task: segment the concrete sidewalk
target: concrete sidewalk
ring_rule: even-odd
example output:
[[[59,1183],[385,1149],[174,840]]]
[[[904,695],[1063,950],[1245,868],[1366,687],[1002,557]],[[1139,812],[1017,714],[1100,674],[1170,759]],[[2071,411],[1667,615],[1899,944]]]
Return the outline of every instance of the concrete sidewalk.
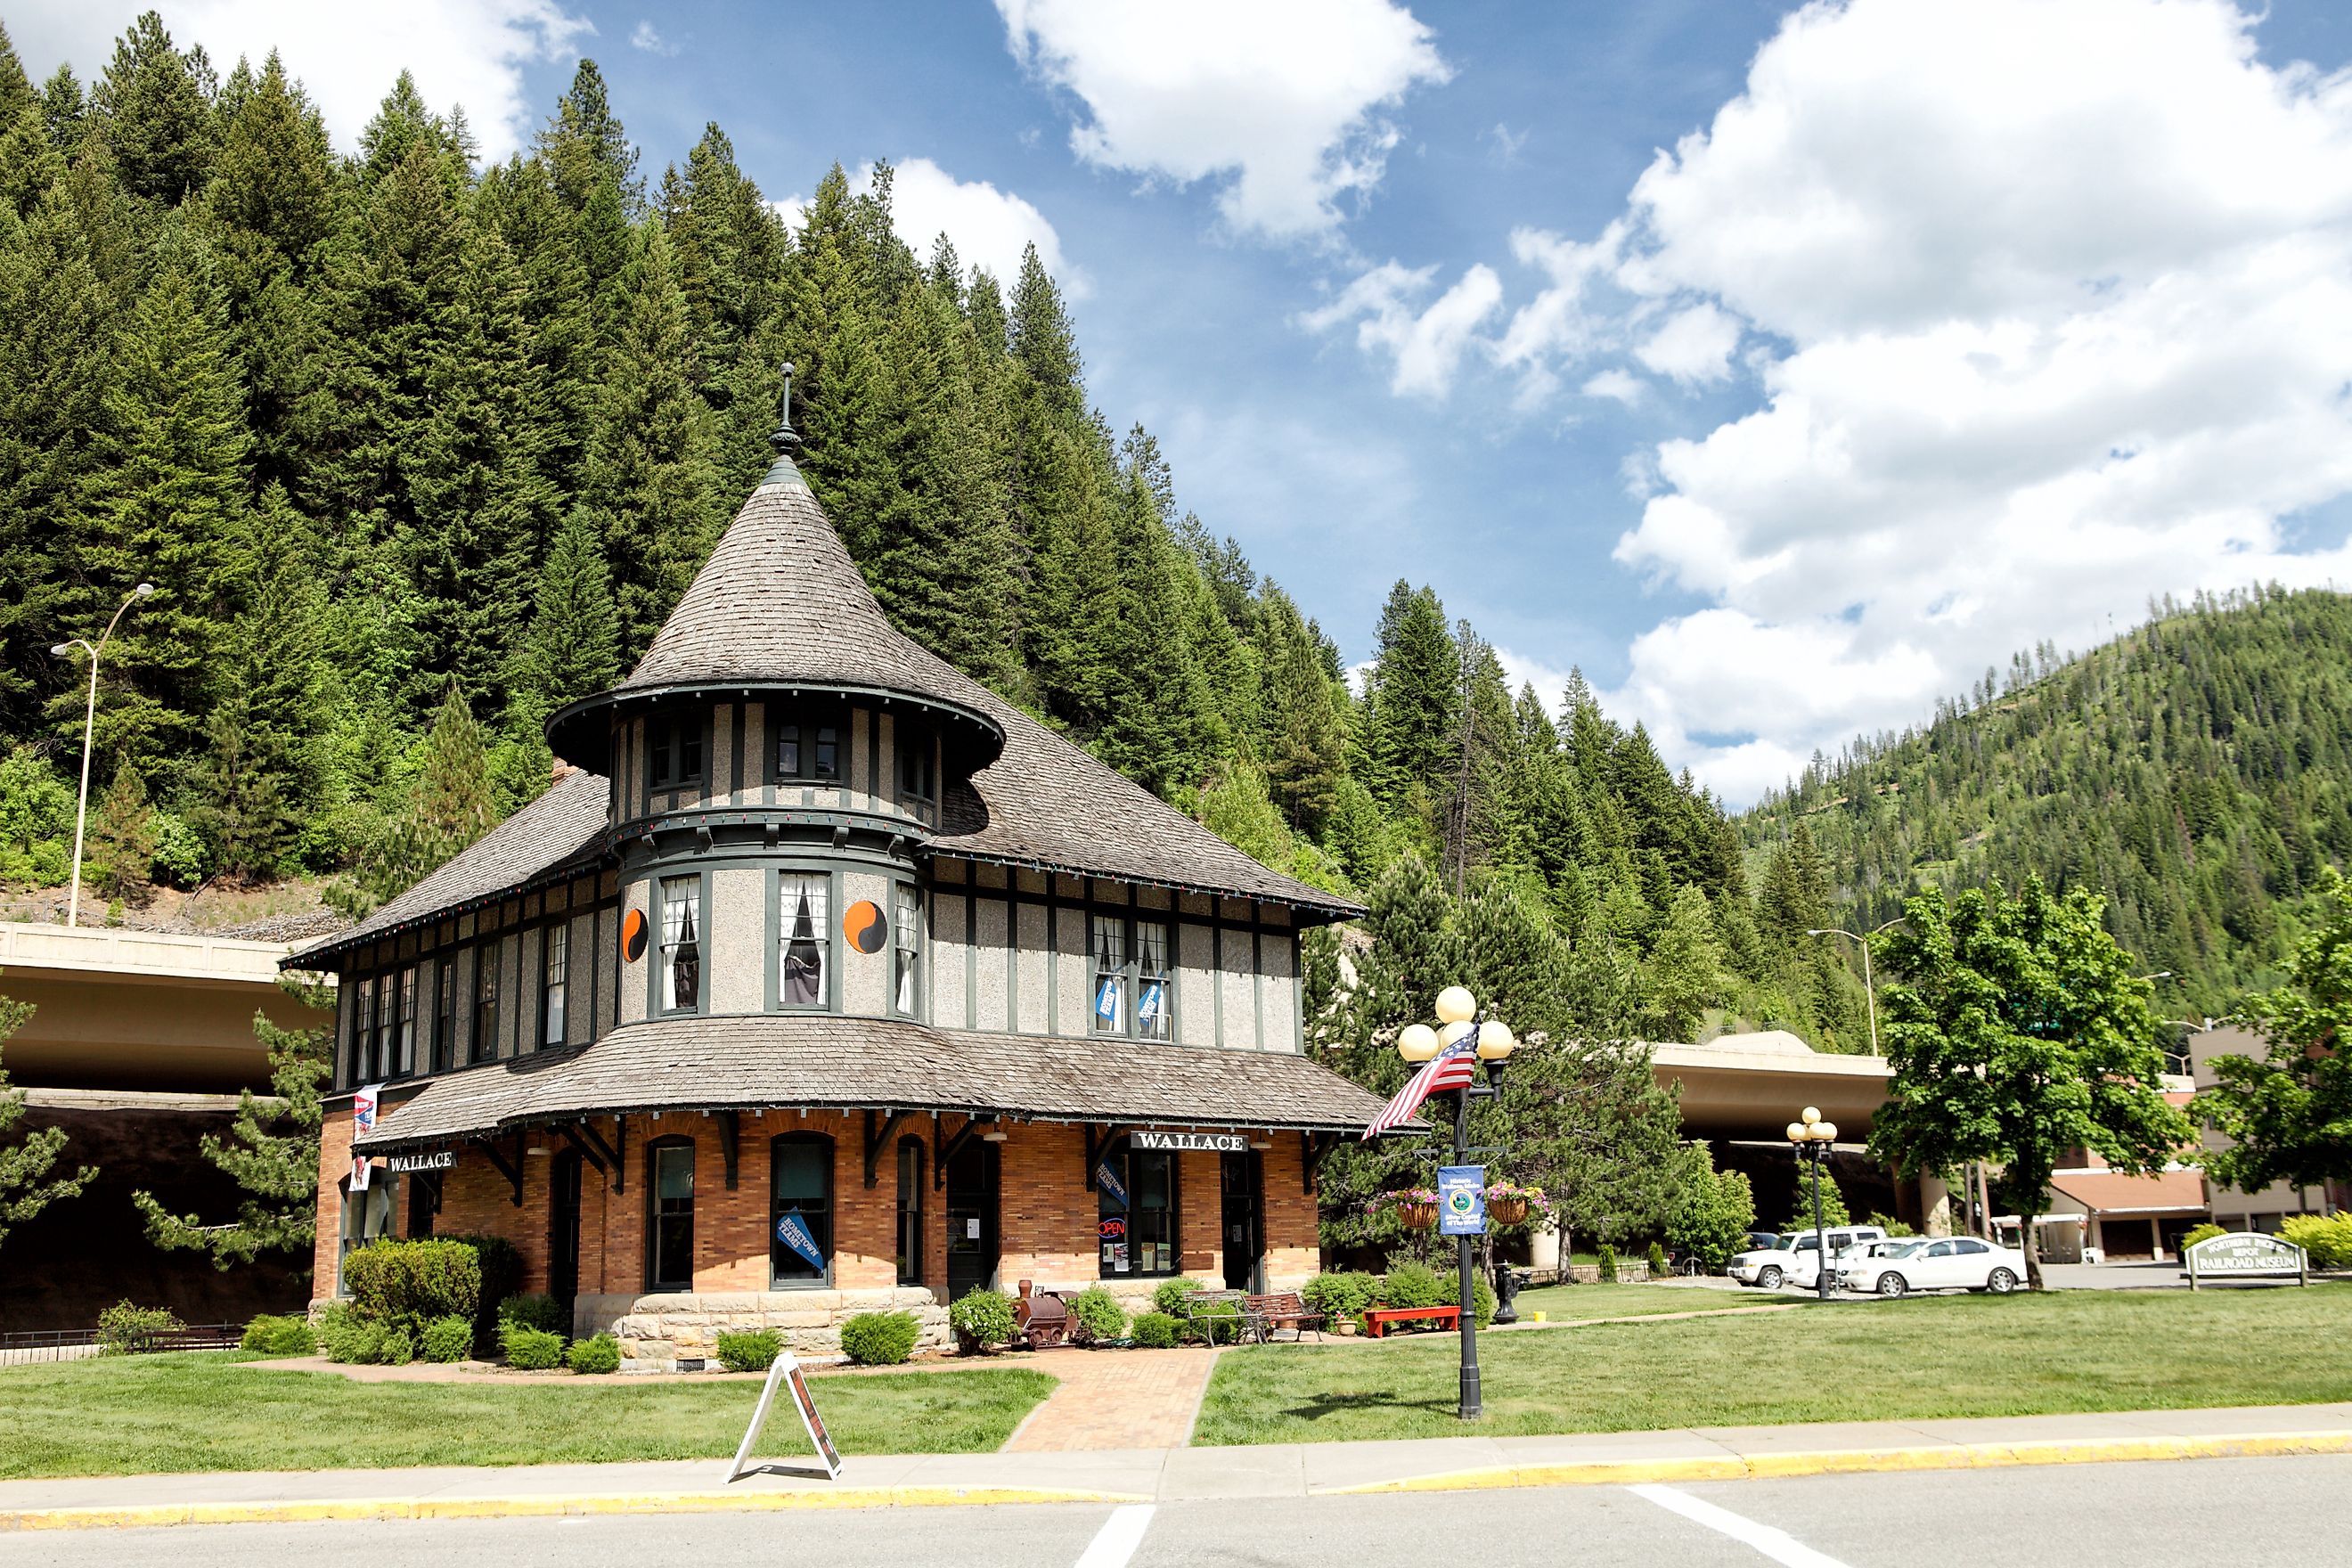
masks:
[[[1119,1502],[1298,1497],[1336,1493],[1702,1480],[2110,1461],[2352,1452],[2352,1402],[2315,1405],[1622,1433],[1234,1447],[849,1458],[841,1480],[767,1471],[728,1486],[725,1459],[604,1465],[155,1476],[0,1482],[0,1531],[324,1520],[432,1519],[1045,1502]]]

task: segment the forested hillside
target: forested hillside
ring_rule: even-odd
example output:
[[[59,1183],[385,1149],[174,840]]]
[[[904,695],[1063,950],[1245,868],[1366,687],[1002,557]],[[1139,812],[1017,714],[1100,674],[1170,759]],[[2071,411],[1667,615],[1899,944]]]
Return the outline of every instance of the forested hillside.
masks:
[[[772,208],[717,127],[653,174],[586,61],[527,153],[484,167],[464,123],[397,77],[356,149],[339,151],[276,58],[221,69],[146,16],[86,88],[68,68],[37,89],[0,46],[0,879],[22,889],[65,879],[86,668],[50,645],[98,634],[136,583],[154,583],[109,647],[100,681],[90,870],[115,919],[135,919],[151,886],[326,878],[348,911],[403,887],[544,784],[543,715],[629,668],[768,460],[785,360],[809,477],[889,614],[912,635],[1264,859],[1325,886],[1364,889],[1412,857],[1449,900],[1507,882],[1590,966],[1605,966],[1649,1033],[1686,1036],[1731,1012],[1857,1045],[1859,993],[1802,927],[1825,918],[1828,883],[1777,861],[1751,897],[1735,831],[1715,802],[1664,768],[1643,732],[1611,723],[1580,679],[1565,694],[1509,690],[1493,652],[1425,590],[1400,582],[1381,612],[1376,660],[1359,695],[1331,639],[1190,510],[1152,437],[1095,408],[1065,300],[1033,252],[1011,280],[963,267],[944,237],[919,257],[893,233],[887,168],[858,193],[835,166],[795,226]]]
[[[2352,597],[2333,592],[2271,589],[2158,606],[2150,624],[2090,654],[2063,662],[2048,646],[1986,676],[1967,698],[1943,702],[1927,728],[1852,746],[1836,760],[1819,758],[1792,786],[1744,815],[1740,829],[1752,851],[1819,869],[1846,924],[1863,930],[1898,915],[1904,893],[1927,883],[2017,882],[2035,871],[2058,887],[2083,885],[2106,893],[2108,929],[2149,971],[2173,972],[2156,996],[2185,1016],[2224,1012],[2245,988],[2263,985],[2301,933],[2304,905],[2324,867],[2352,858]]]

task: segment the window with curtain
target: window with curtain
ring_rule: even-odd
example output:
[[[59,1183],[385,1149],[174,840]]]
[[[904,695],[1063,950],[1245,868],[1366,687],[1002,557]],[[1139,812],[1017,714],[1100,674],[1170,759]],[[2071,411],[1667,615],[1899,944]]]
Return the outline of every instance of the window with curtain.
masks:
[[[772,1284],[778,1287],[824,1285],[830,1279],[833,1140],[817,1134],[796,1133],[779,1136],[772,1142],[772,1213],[770,1229]]]
[[[700,879],[695,876],[663,879],[660,884],[662,908],[661,1007],[665,1013],[692,1013],[699,1011],[700,938]]]
[[[377,1075],[373,1051],[374,1001],[376,984],[373,980],[361,980],[356,985],[353,1010],[352,1047],[351,1057],[354,1085],[373,1080]]]
[[[541,997],[541,1045],[551,1047],[562,1045],[565,1037],[568,976],[568,926],[557,925],[547,928],[543,941],[543,979]]]
[[[497,951],[495,943],[485,943],[477,950],[475,963],[477,982],[469,1058],[476,1063],[489,1061],[495,1056],[498,1001]]]
[[[398,978],[398,1015],[397,1018],[396,1074],[408,1077],[415,1071],[415,1016],[417,970],[413,967],[403,972]]]
[[[824,872],[780,872],[780,939],[782,949],[779,980],[780,1001],[785,1007],[822,1007],[828,1005],[827,978],[832,943],[828,910],[829,877]]]
[[[393,1076],[395,1069],[394,1039],[396,1024],[397,999],[395,976],[385,975],[374,982],[374,1040],[372,1049],[372,1076],[381,1079]]]
[[[924,1148],[919,1139],[902,1138],[898,1146],[897,1247],[897,1280],[899,1285],[920,1285],[923,1281],[923,1234]]]
[[[1097,912],[1090,921],[1090,942],[1093,952],[1094,994],[1092,1004],[1092,1031],[1098,1034],[1125,1034],[1128,1027],[1130,975],[1127,966],[1124,917]]]
[[[919,1001],[918,982],[922,910],[919,889],[901,883],[895,888],[892,934],[895,970],[893,992],[895,1011],[901,1016],[916,1016]]]
[[[455,961],[445,957],[435,967],[435,1012],[432,1050],[435,1070],[446,1070],[455,1065]]]
[[[1169,962],[1170,929],[1166,921],[1139,921],[1134,925],[1136,961],[1134,1033],[1140,1037],[1162,1040],[1171,1038],[1173,988]]]
[[[695,1214],[695,1149],[690,1140],[660,1140],[648,1146],[646,1283],[648,1290],[690,1290],[693,1280]]]

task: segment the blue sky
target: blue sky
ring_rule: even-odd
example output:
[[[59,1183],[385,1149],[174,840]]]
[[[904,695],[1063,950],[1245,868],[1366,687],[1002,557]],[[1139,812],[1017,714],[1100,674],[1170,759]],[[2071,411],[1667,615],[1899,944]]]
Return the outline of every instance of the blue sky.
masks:
[[[1232,535],[1359,659],[1391,582],[1427,582],[1550,696],[1571,664],[1734,804],[1754,798],[1819,746],[1913,720],[2021,645],[2082,646],[2137,619],[2151,595],[2247,583],[2346,581],[2352,345],[2352,6],[2277,0],[2258,18],[2214,0],[1858,0],[1804,10],[1756,2],[1407,5],[1393,0],[1189,0],[1178,5],[1040,0],[846,6],[472,0],[319,7],[280,0],[194,0],[161,8],[221,59],[278,40],[345,142],[404,60],[436,104],[460,100],[492,150],[528,134],[589,52],[654,175],[716,119],[772,197],[804,195],[831,163],[898,163],[905,226],[947,222],[970,260],[1042,242],[1072,287],[1092,395],[1117,427],[1142,420],[1172,459],[1181,503]],[[68,55],[87,78],[135,5],[79,1],[7,18],[37,75]]]

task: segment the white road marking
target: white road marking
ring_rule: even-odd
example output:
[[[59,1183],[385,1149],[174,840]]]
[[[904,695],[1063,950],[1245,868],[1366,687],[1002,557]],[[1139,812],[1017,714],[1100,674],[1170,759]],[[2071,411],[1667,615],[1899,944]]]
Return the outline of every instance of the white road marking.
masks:
[[[1804,1544],[1782,1530],[1759,1523],[1664,1484],[1634,1484],[1626,1489],[1668,1510],[1746,1544],[1767,1558],[1788,1568],[1846,1568],[1840,1561]]]
[[[1125,1568],[1144,1538],[1156,1510],[1153,1504],[1131,1504],[1117,1507],[1078,1560],[1075,1568]]]

